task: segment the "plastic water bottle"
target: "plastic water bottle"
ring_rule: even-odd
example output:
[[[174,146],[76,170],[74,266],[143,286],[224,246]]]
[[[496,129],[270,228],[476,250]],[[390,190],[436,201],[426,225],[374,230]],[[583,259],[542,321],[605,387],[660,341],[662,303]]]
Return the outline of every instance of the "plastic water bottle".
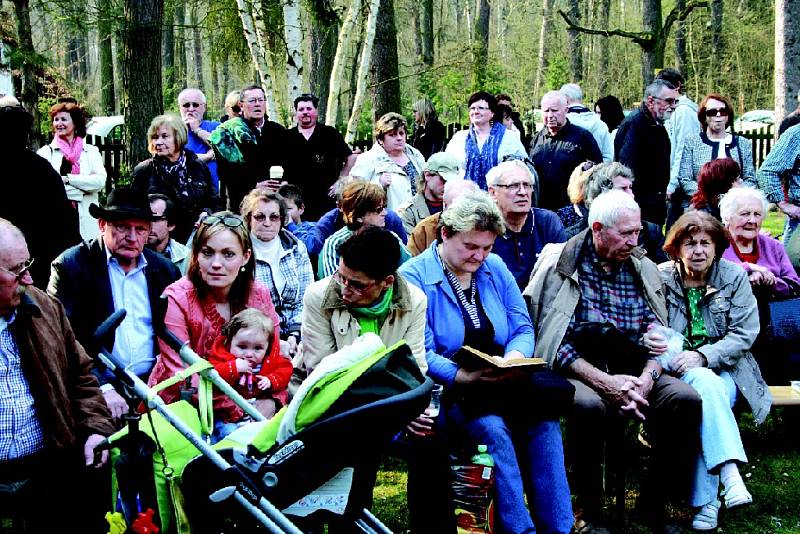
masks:
[[[494,462],[486,445],[480,444],[477,448],[477,453],[473,455],[467,465],[451,465],[453,477],[452,483],[456,517],[457,529],[458,534],[484,534],[493,532],[493,501],[494,479]]]

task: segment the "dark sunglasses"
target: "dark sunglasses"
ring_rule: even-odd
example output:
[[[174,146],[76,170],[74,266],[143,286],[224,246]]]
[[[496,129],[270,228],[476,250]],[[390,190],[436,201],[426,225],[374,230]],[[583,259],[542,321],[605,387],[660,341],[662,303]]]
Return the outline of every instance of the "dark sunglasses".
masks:
[[[181,105],[181,106],[186,109],[190,108],[188,107],[198,108],[202,105],[201,103],[193,102],[186,102]]]
[[[229,228],[234,229],[245,225],[244,221],[241,217],[233,215],[211,215],[203,218],[202,224],[209,226],[220,223]]]
[[[704,113],[706,117],[725,116],[729,115],[728,109],[726,108],[718,108],[714,109],[706,109]]]
[[[16,282],[21,281],[29,271],[34,262],[34,258],[30,258],[25,262],[23,264],[19,269],[13,270],[2,267],[0,267],[0,270],[10,274],[15,278]]]
[[[281,220],[280,215],[276,214],[271,214],[268,216],[262,213],[252,214],[252,218],[256,221],[260,223],[266,222],[267,217],[272,224]]]

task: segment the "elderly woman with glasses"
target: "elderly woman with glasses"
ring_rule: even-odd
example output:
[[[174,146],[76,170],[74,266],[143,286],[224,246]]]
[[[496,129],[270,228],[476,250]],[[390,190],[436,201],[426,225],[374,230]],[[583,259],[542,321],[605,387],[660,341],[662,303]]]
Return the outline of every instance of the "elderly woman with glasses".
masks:
[[[698,176],[703,165],[712,160],[723,158],[731,158],[739,165],[744,183],[756,187],[757,185],[752,153],[752,146],[749,140],[733,133],[734,111],[728,99],[721,95],[713,93],[702,99],[697,115],[702,128],[700,134],[689,137],[684,144],[677,176],[672,178],[667,193],[681,192],[686,195],[683,201],[684,208],[688,207],[690,198],[698,191]]]
[[[310,260],[304,243],[283,227],[288,219],[288,210],[285,200],[280,195],[261,189],[253,189],[242,201],[240,211],[249,229],[255,263],[255,279],[269,289],[272,301],[280,318],[281,337],[289,343],[289,352],[293,354],[300,339],[300,322],[303,306],[303,299],[306,289],[314,280]]]
[[[379,185],[356,180],[345,186],[340,199],[339,206],[345,225],[326,239],[319,257],[318,266],[318,278],[324,278],[332,275],[337,270],[339,263],[339,246],[354,233],[367,226],[375,226],[383,228],[386,226],[386,193]],[[400,242],[401,250],[401,263],[406,261],[411,256],[407,249],[396,234],[389,232]]]
[[[466,178],[475,182],[483,190],[487,190],[486,173],[508,157],[524,159],[528,156],[519,136],[519,132],[508,131],[498,114],[498,103],[494,96],[484,91],[479,91],[472,94],[468,100],[470,127],[455,133],[444,150],[455,157]]]
[[[188,272],[184,277],[166,288],[163,295],[167,300],[167,309],[164,321],[166,327],[181,340],[186,341],[199,356],[207,359],[224,325],[237,313],[247,308],[256,308],[263,312],[277,325],[281,323],[267,288],[254,279],[255,264],[250,234],[244,220],[233,213],[225,211],[214,214],[203,219],[194,238]],[[152,386],[167,379],[185,368],[181,358],[163,341],[159,340],[160,354],[147,383]],[[232,400],[218,390],[214,390],[213,402],[215,418],[222,423],[235,423],[243,419],[243,412]],[[158,393],[168,404],[181,399],[181,386],[175,385]],[[276,327],[269,357],[280,357],[279,329]],[[193,387],[197,388],[198,376],[192,378]],[[226,373],[226,364],[218,371]],[[225,437],[219,434],[215,438]]]
[[[369,150],[358,157],[350,173],[352,177],[378,184],[386,191],[388,209],[393,211],[416,194],[416,180],[421,173],[425,158],[418,150],[407,143],[407,120],[400,114],[391,112],[384,115],[377,120],[374,127],[375,144]]]
[[[132,187],[150,194],[159,193],[168,196],[174,203],[180,216],[176,221],[176,227],[172,234],[178,242],[186,242],[200,217],[217,209],[219,202],[208,166],[193,152],[185,148],[188,141],[188,131],[185,123],[178,116],[166,114],[155,117],[148,128],[148,150],[154,157],[139,163],[133,170]]]
[[[544,416],[545,405],[531,411],[533,388],[519,375],[459,364],[454,356],[465,345],[502,358],[531,358],[534,348],[534,330],[524,301],[515,279],[500,257],[490,253],[495,239],[506,231],[502,214],[488,193],[477,191],[460,197],[440,215],[440,240],[402,266],[399,273],[425,292],[427,298],[426,349],[429,377],[444,386],[442,409],[437,423],[450,440],[460,443],[486,444],[495,462],[496,484],[496,516],[504,532],[572,532],[573,516],[563,457],[562,438],[558,417]]]

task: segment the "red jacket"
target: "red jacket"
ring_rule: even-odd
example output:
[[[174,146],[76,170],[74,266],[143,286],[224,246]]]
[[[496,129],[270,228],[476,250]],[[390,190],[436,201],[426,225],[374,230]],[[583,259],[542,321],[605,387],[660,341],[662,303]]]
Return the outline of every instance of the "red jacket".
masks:
[[[255,374],[267,377],[271,383],[271,389],[264,391],[258,389],[254,381],[252,388],[243,385],[238,382],[242,375],[236,368],[235,362],[236,358],[225,346],[225,337],[220,335],[216,340],[208,356],[208,360],[219,373],[224,380],[234,386],[236,390],[246,398],[264,398],[273,397],[285,404],[287,399],[287,387],[292,374],[293,367],[291,362],[280,354],[280,344],[273,342],[261,365],[260,369]]]

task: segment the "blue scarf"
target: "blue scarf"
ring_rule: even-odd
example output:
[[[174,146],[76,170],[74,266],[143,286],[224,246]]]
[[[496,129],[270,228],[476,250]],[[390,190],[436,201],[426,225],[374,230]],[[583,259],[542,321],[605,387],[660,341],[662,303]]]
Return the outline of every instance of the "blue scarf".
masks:
[[[466,162],[465,177],[474,182],[483,190],[487,190],[486,177],[486,173],[492,168],[498,164],[498,153],[499,147],[506,130],[505,126],[500,122],[495,122],[492,127],[489,137],[485,142],[481,150],[479,150],[476,135],[474,130],[474,126],[470,125],[470,130],[466,142],[466,154],[467,158]]]

